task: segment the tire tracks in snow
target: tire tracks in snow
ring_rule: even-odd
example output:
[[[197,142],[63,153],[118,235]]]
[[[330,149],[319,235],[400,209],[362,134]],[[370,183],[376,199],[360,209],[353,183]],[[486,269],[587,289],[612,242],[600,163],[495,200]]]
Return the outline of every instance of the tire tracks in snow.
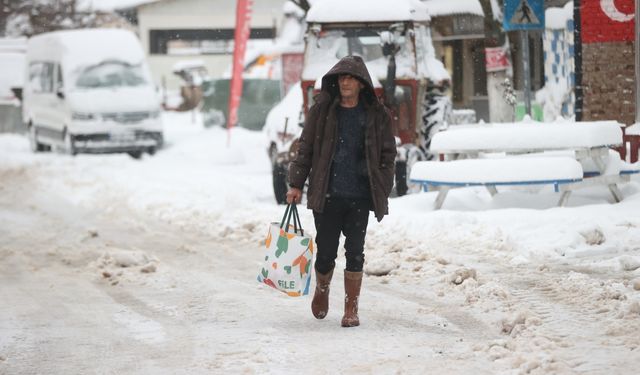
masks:
[[[569,268],[560,266],[552,269],[545,269],[544,274],[532,272],[521,273],[514,277],[513,271],[498,272],[502,285],[507,289],[510,296],[509,302],[514,313],[504,327],[507,340],[511,340],[507,347],[512,351],[510,355],[513,362],[526,371],[538,370],[544,372],[554,371],[585,374],[610,374],[624,371],[640,361],[640,351],[635,343],[631,345],[622,338],[617,338],[609,332],[612,324],[620,324],[614,312],[592,301],[589,291],[589,282],[593,281],[600,286],[605,275],[597,275],[596,281],[592,280],[592,275],[585,276],[585,285],[578,289],[566,284],[570,281]],[[638,331],[640,325],[636,319],[621,324],[629,324],[629,329]],[[613,279],[621,276],[612,274]]]

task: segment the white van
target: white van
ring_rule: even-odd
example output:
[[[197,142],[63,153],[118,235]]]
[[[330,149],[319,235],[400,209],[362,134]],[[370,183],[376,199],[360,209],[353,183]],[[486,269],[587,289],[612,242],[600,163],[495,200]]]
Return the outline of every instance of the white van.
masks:
[[[83,29],[40,34],[29,39],[27,50],[27,74],[23,94],[23,120],[27,127],[33,152],[48,150],[52,147],[61,148],[71,155],[81,152],[92,153],[127,152],[137,158],[144,152],[152,154],[163,145],[163,134],[160,116],[160,102],[139,40],[132,32],[118,29]]]

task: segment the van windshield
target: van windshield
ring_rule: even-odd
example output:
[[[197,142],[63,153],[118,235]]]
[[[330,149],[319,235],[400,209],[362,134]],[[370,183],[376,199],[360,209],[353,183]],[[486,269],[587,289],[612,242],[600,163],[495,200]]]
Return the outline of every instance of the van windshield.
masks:
[[[82,70],[76,82],[76,87],[80,89],[106,88],[139,86],[147,84],[143,70],[140,64],[136,65],[129,64],[121,61],[106,61],[99,64],[90,66]]]

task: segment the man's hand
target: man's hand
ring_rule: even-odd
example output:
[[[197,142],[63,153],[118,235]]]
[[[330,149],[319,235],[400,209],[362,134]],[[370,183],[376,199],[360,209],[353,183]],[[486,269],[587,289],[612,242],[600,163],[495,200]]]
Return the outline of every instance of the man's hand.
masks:
[[[288,191],[286,195],[286,199],[288,204],[296,203],[297,204],[301,202],[302,196],[302,190],[294,187],[291,187]]]

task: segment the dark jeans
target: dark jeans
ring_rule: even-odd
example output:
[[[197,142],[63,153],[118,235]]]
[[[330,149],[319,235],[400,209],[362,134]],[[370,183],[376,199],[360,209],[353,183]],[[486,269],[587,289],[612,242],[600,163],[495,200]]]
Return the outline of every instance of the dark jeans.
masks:
[[[334,268],[341,233],[345,234],[345,244],[346,270],[352,272],[361,272],[364,264],[364,245],[371,201],[366,199],[327,198],[323,213],[314,212],[314,220],[317,233],[316,237],[317,251],[315,266],[317,272],[325,274]]]

